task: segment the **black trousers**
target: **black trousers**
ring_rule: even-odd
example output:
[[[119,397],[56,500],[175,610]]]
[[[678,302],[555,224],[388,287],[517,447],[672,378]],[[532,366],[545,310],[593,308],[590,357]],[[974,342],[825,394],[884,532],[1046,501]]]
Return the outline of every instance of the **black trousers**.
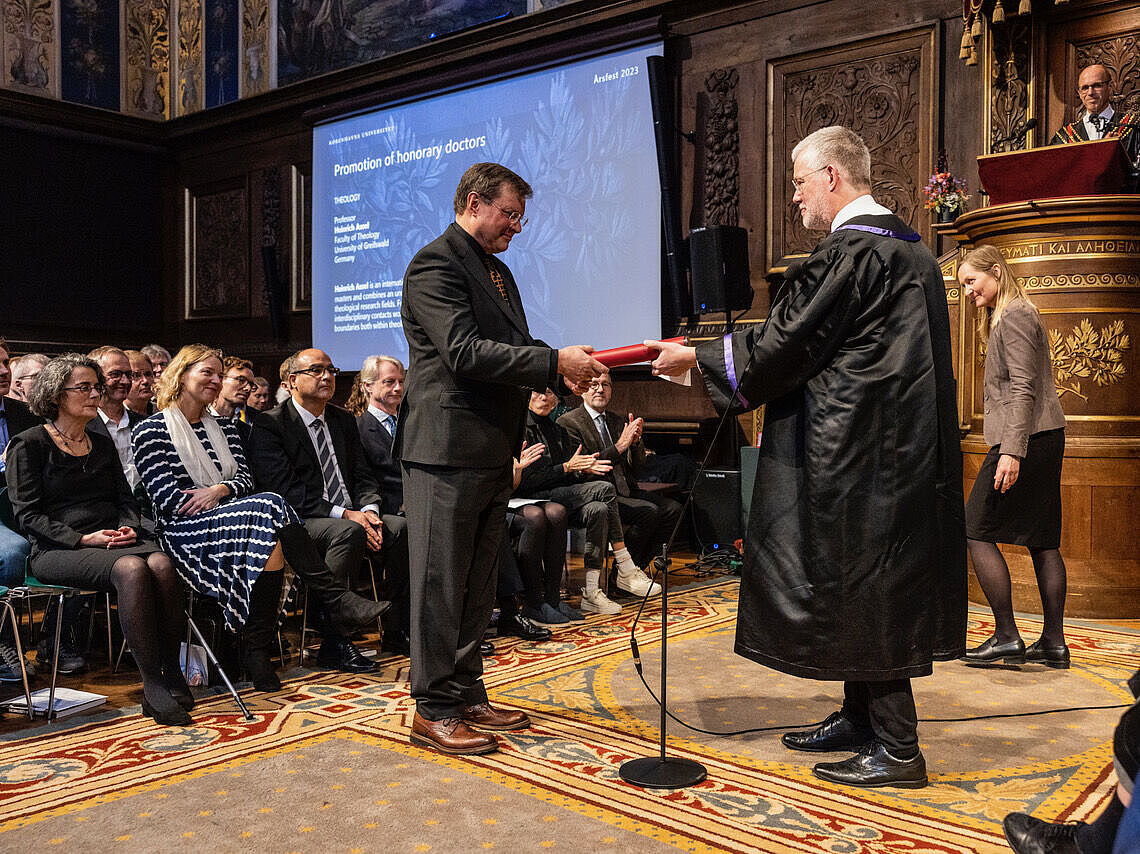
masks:
[[[408,633],[410,628],[410,593],[407,521],[404,517],[385,513],[381,518],[383,542],[379,554],[379,565],[383,565],[383,589],[381,596],[392,603],[391,607],[381,618],[385,631]]]
[[[352,579],[361,567],[367,544],[364,528],[351,520],[326,517],[314,517],[302,520],[306,529],[335,578],[351,588]],[[323,609],[318,609],[313,623],[327,640],[341,637],[323,613]]]
[[[404,462],[402,466],[409,539],[411,602],[411,694],[422,717],[432,720],[461,716],[463,707],[487,701],[479,646],[493,610],[496,591],[496,563],[505,529],[505,514],[511,489],[511,467],[463,468]]]
[[[883,681],[844,681],[844,695],[843,714],[857,724],[870,727],[889,752],[907,759],[919,748],[917,730],[917,714],[909,678]]]
[[[618,496],[617,501],[625,537],[626,546],[634,562],[640,567],[648,566],[654,557],[660,554],[662,545],[667,541],[682,511],[682,505],[673,499],[659,494],[639,490],[627,497]]]

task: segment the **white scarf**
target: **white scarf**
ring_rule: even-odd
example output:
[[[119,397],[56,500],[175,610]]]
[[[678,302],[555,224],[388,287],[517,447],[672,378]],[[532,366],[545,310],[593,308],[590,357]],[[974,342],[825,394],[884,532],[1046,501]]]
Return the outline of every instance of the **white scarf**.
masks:
[[[225,435],[215,418],[207,413],[203,413],[202,420],[209,440],[219,459],[221,470],[215,464],[178,405],[174,404],[162,411],[168,432],[181,461],[197,488],[209,487],[232,479],[237,471],[237,464],[231,452]]]

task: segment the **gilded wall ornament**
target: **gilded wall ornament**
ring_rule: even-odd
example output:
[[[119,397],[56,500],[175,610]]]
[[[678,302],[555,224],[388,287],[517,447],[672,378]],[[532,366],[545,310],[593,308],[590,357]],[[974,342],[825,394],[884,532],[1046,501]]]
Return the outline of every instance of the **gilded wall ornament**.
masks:
[[[1124,331],[1124,320],[1116,320],[1097,331],[1086,317],[1069,335],[1063,337],[1058,330],[1049,330],[1049,336],[1052,361],[1059,397],[1069,392],[1087,402],[1088,397],[1081,393],[1081,378],[1089,378],[1096,386],[1105,387],[1116,383],[1124,378],[1126,371],[1123,361],[1123,352],[1130,349],[1130,338]]]
[[[263,93],[269,90],[269,57],[270,11],[269,0],[244,0],[242,7],[242,41],[243,55],[241,84],[243,97]]]
[[[50,80],[49,72],[50,64],[46,46],[53,41],[53,17],[52,0],[4,0],[2,9],[3,15],[5,50],[4,84],[41,91],[48,89]]]
[[[163,119],[167,114],[167,98],[169,82],[170,53],[168,8],[164,0],[127,0],[126,9],[128,110]]]
[[[1027,148],[1029,134],[1017,136],[1017,131],[1023,128],[1028,118],[1028,93],[1030,29],[1028,22],[1019,21],[994,30],[995,49],[991,56],[990,89],[990,152],[1010,151]],[[1000,43],[1001,50],[995,48]]]
[[[203,68],[203,13],[201,0],[179,0],[178,34],[179,68],[178,81],[178,114],[184,115],[204,109]]]

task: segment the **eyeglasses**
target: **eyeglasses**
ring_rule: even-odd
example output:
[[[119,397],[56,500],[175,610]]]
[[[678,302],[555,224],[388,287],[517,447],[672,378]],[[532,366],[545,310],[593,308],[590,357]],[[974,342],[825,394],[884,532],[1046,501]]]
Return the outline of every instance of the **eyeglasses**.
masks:
[[[588,388],[591,390],[598,391],[612,387],[611,383],[607,381],[593,381],[588,384]]]
[[[793,187],[796,192],[800,192],[806,182],[806,178],[813,174],[828,168],[829,164],[825,164],[825,165],[810,171],[800,178],[792,178],[791,181]]]
[[[126,372],[119,370],[106,371],[104,375],[107,380],[116,382],[126,377],[130,377],[131,373],[128,371]]]
[[[89,396],[94,392],[101,395],[105,389],[104,384],[100,383],[93,384],[89,383],[83,383],[70,387],[64,387],[60,390],[70,392],[77,392]]]
[[[133,380],[147,379],[151,380],[155,379],[155,375],[153,371],[131,371],[130,375]]]
[[[486,202],[500,211],[508,220],[511,225],[517,225],[521,228],[526,226],[530,218],[524,218],[523,214],[515,211],[509,211],[503,208],[492,200],[485,197],[481,197]]]
[[[256,388],[256,384],[254,381],[239,375],[228,375],[223,378],[229,380],[235,383],[239,389],[244,388],[248,388],[252,389]]]
[[[1078,87],[1078,92],[1086,92],[1095,89],[1102,89],[1106,87],[1109,81],[1095,81]]]
[[[334,378],[340,373],[339,369],[333,366],[314,365],[308,368],[290,372],[294,375],[299,374],[305,374],[311,377],[316,378],[323,376],[326,372]]]

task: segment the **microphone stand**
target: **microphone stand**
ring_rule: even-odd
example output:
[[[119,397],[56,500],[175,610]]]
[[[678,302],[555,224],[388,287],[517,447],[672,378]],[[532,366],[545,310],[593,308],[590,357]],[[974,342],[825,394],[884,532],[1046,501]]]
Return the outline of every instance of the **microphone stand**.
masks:
[[[654,559],[655,567],[661,575],[662,586],[661,601],[660,725],[659,754],[655,757],[648,757],[625,761],[619,768],[619,775],[625,782],[646,788],[663,789],[673,789],[684,788],[698,784],[707,778],[707,770],[703,765],[695,761],[683,758],[667,756],[667,650],[669,573],[668,542],[662,545],[662,555]],[[634,640],[634,661],[640,670],[640,661]]]
[[[667,756],[667,690],[668,661],[667,654],[668,632],[669,550],[687,510],[692,502],[692,489],[688,497],[668,541],[662,544],[661,555],[654,559],[654,577],[661,575],[661,620],[660,643],[661,649],[659,706],[660,710],[659,751],[657,756],[628,760],[619,767],[619,777],[628,783],[646,788],[665,789],[678,789],[696,785],[707,778],[707,769],[698,762],[684,758]],[[722,416],[707,453],[698,470],[698,476],[704,471],[729,412],[729,407]],[[635,635],[631,630],[631,647],[636,670],[641,674],[642,667]],[[731,334],[735,325],[730,311],[726,311],[727,334]],[[648,597],[648,592],[640,605],[643,609]]]

